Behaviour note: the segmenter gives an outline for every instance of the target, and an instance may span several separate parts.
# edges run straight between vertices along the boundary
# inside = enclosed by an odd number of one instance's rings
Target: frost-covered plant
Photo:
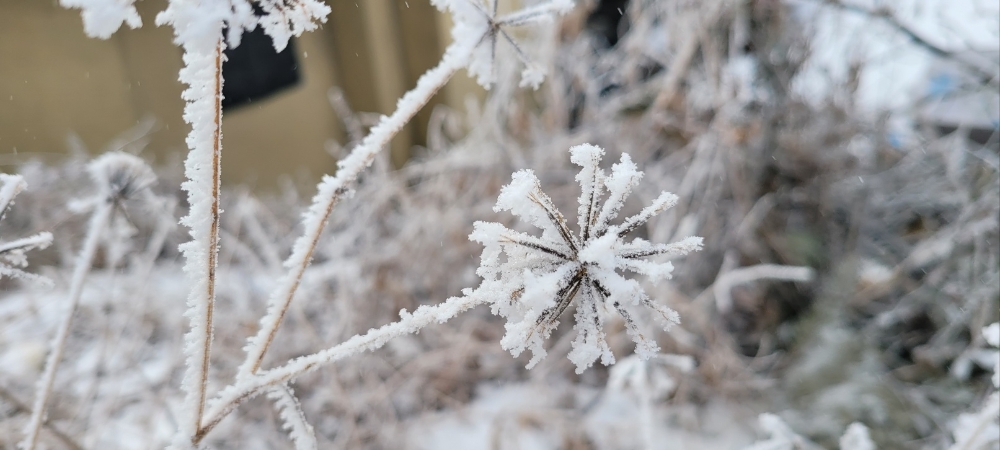
[[[745,448],[745,450],[809,450],[821,448],[793,430],[777,415],[767,413],[759,415],[758,422],[759,426],[769,437]],[[876,446],[870,437],[868,428],[859,422],[855,422],[850,424],[839,440],[839,450],[876,450]]]
[[[109,221],[116,212],[125,213],[122,209],[124,203],[146,192],[156,179],[151,169],[139,157],[121,152],[109,152],[91,162],[87,169],[98,190],[85,202],[92,211],[85,238],[75,263],[67,300],[57,332],[50,344],[49,353],[42,376],[37,383],[34,404],[31,417],[25,428],[25,437],[20,446],[26,450],[33,450],[37,444],[38,435],[45,417],[45,411],[62,355],[65,349],[75,311],[80,300],[86,278],[89,272],[102,235],[106,230]]]
[[[540,237],[514,231],[496,222],[476,222],[471,239],[483,244],[482,265],[477,272],[485,280],[475,292],[489,299],[494,313],[508,319],[502,346],[516,356],[528,348],[533,354],[529,369],[545,357],[544,342],[558,325],[561,314],[578,298],[575,320],[578,333],[569,356],[580,374],[599,358],[605,366],[615,362],[602,327],[608,310],[616,311],[625,321],[629,335],[636,343],[636,354],[645,359],[659,351],[656,342],[642,333],[627,307],[641,305],[651,310],[656,320],[666,329],[680,321],[677,313],[649,298],[636,280],[623,277],[618,272],[624,270],[645,275],[653,282],[670,278],[674,266],[669,262],[657,263],[644,259],[653,256],[677,257],[701,249],[701,237],[689,237],[672,244],[653,244],[641,238],[626,242],[625,237],[656,215],[677,203],[676,195],[664,192],[649,206],[618,224],[612,224],[632,190],[643,176],[626,153],[608,177],[599,166],[605,150],[586,143],[570,149],[571,161],[583,168],[576,177],[581,186],[578,213],[578,234],[571,231],[564,217],[541,189],[539,180],[530,169],[517,172],[500,194],[494,211],[508,211],[543,231]],[[606,188],[608,197],[601,207]]]
[[[447,49],[439,64],[420,77],[415,88],[400,98],[395,113],[381,119],[339,165],[335,175],[324,177],[303,220],[304,232],[295,242],[285,265],[287,271],[270,295],[269,305],[257,334],[248,341],[246,358],[240,366],[234,383],[223,392],[237,397],[218,399],[212,414],[205,413],[213,330],[220,234],[223,60],[225,48],[239,45],[242,32],[260,26],[272,37],[277,50],[284,48],[289,37],[317,27],[331,10],[318,0],[256,1],[263,13],[257,16],[250,0],[207,2],[188,0],[170,0],[166,9],[157,16],[157,24],[173,26],[176,43],[183,48],[184,67],[179,77],[188,87],[182,95],[186,102],[184,118],[193,127],[187,139],[190,151],[185,162],[186,181],[181,185],[188,194],[189,214],[180,221],[189,228],[192,240],[182,245],[191,288],[186,315],[192,325],[185,338],[186,369],[181,386],[185,392],[184,410],[174,444],[180,448],[198,444],[213,427],[242,401],[267,387],[276,388],[295,375],[314,368],[316,364],[291,364],[281,377],[261,379],[256,374],[312,258],[319,239],[336,203],[350,193],[360,173],[371,165],[376,155],[457,71],[465,66],[487,88],[498,36],[513,41],[500,27],[526,25],[566,11],[574,4],[566,0],[547,2],[498,19],[496,0],[489,5],[457,0],[434,2],[437,7],[450,10],[455,14],[454,41]],[[141,25],[131,0],[67,0],[63,6],[81,8],[88,34],[106,38],[124,23],[134,28]],[[319,363],[328,363],[346,354],[318,352]],[[537,86],[541,79],[536,69],[526,74],[527,83]]]
[[[639,405],[640,425],[645,449],[656,449],[656,441],[653,432],[657,425],[654,415],[654,402],[658,401],[670,394],[677,388],[677,382],[667,369],[669,368],[682,373],[688,373],[694,370],[695,362],[689,355],[658,355],[654,358],[646,360],[636,355],[631,355],[624,358],[611,368],[607,385],[608,390],[623,392],[627,390],[636,398]]]
[[[26,252],[37,249],[44,249],[52,243],[52,234],[48,232],[42,232],[28,237],[0,243],[0,279],[4,276],[36,282],[46,285],[50,285],[51,281],[44,277],[26,272],[22,270],[27,264]],[[27,188],[27,184],[22,177],[18,175],[0,174],[0,221],[14,203],[14,198],[22,191]]]
[[[961,414],[958,418],[953,431],[955,442],[949,450],[968,450],[994,448],[1000,444],[1000,393],[996,389],[1000,389],[1000,354],[993,352],[994,363],[992,381],[995,389],[987,398],[981,407],[979,411]],[[1000,347],[1000,323],[994,323],[982,329],[982,335],[989,344],[994,347]]]

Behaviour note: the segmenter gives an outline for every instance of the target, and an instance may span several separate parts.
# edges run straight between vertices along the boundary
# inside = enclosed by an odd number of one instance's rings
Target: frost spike
[[[679,199],[676,195],[666,192],[662,192],[660,196],[649,206],[643,209],[640,213],[630,217],[623,222],[617,229],[617,234],[622,237],[645,223],[651,218],[665,210],[671,208],[676,205]]]

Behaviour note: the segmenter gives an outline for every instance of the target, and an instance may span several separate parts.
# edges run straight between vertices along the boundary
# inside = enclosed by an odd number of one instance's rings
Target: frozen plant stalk
[[[261,325],[257,335],[249,339],[246,347],[247,357],[238,372],[238,378],[245,379],[260,370],[263,359],[292,300],[334,207],[343,197],[351,192],[351,187],[362,171],[371,165],[375,157],[453,75],[464,67],[487,89],[492,82],[493,61],[498,37],[506,38],[526,63],[523,53],[503,28],[523,26],[552,19],[554,15],[563,14],[572,8],[574,2],[567,0],[550,1],[503,16],[497,16],[497,0],[493,0],[487,9],[475,0],[431,0],[438,8],[452,13],[455,24],[452,30],[454,41],[447,49],[438,65],[424,73],[418,80],[416,86],[397,101],[397,109],[389,116],[383,116],[348,156],[338,162],[338,170],[334,176],[326,176],[319,185],[310,207],[303,217],[304,232],[294,243],[292,253],[284,264],[288,270],[271,293],[267,313],[260,321]],[[540,75],[527,75],[535,87],[542,81]]]
[[[31,417],[25,428],[25,437],[20,446],[26,450],[33,450],[36,445],[39,431],[45,419],[46,405],[51,392],[55,377],[66,343],[75,310],[79,302],[85,280],[89,272],[101,235],[115,210],[128,200],[143,192],[155,182],[155,176],[149,167],[139,158],[133,155],[119,152],[111,152],[103,155],[92,162],[88,167],[91,177],[98,187],[98,191],[91,200],[92,211],[83,245],[77,258],[71,280],[68,297],[57,332],[50,345],[49,353],[42,376],[37,385]]]
[[[476,222],[470,238],[485,245],[478,273],[484,280],[476,292],[489,300],[494,313],[507,318],[506,333],[500,344],[516,356],[527,348],[534,354],[527,367],[532,367],[546,355],[543,342],[558,325],[561,314],[579,297],[575,318],[578,333],[569,356],[580,373],[600,358],[605,366],[615,362],[602,328],[605,309],[616,311],[625,321],[628,333],[637,345],[636,353],[645,360],[660,350],[655,342],[642,334],[627,306],[645,306],[665,329],[679,322],[678,313],[649,299],[636,280],[623,277],[617,271],[624,270],[645,275],[653,282],[670,278],[673,268],[671,262],[655,263],[644,258],[659,255],[675,258],[701,249],[702,237],[690,237],[672,244],[654,244],[639,238],[626,243],[625,236],[677,202],[676,195],[664,192],[649,206],[617,225],[612,224],[642,174],[626,153],[608,176],[598,167],[605,151],[588,143],[570,148],[572,162],[582,167],[576,179],[581,185],[578,214],[579,233],[572,232],[563,216],[540,188],[539,180],[530,169],[516,172],[500,194],[494,211],[508,211],[543,231],[540,237],[514,231],[498,223]],[[606,190],[608,198],[600,205]]]

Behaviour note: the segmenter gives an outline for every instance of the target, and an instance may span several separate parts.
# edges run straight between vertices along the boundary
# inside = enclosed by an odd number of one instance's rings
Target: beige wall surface
[[[77,133],[92,155],[104,151],[111,140],[149,116],[158,121],[143,157],[160,164],[176,159],[167,156],[184,152],[188,126],[181,119],[183,106],[177,74],[181,64],[180,50],[172,44],[171,29],[154,25],[155,13],[164,9],[166,0],[143,0],[137,3],[144,25],[137,30],[123,29],[106,41],[85,37],[79,11],[60,8],[55,0],[0,0],[0,171],[15,171],[18,164],[36,156],[53,162],[67,155],[67,135]],[[435,64],[443,50],[446,23],[425,0],[331,0],[332,14],[320,31],[306,34],[295,43],[302,81],[298,86],[225,114],[223,125],[223,183],[249,183],[259,189],[272,189],[280,177],[289,175],[314,179],[335,169],[335,160],[323,150],[327,139],[343,140],[340,122],[325,98],[329,87],[340,84],[354,110],[391,113],[397,98],[414,84],[418,76]],[[406,160],[411,145],[423,143],[431,108],[426,108],[392,144],[392,156],[397,165]],[[457,100],[460,96],[451,85],[438,97]]]

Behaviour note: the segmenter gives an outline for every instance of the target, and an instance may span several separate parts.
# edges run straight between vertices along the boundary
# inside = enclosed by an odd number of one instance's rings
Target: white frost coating
[[[600,358],[605,365],[615,362],[602,329],[602,310],[615,311],[625,320],[627,332],[637,345],[636,354],[647,359],[658,351],[655,340],[647,338],[639,329],[628,308],[640,305],[651,311],[655,320],[666,329],[680,321],[676,312],[651,300],[635,280],[622,277],[618,271],[627,270],[649,276],[653,280],[668,279],[674,269],[671,262],[657,263],[644,258],[657,255],[680,256],[701,249],[702,239],[694,236],[672,244],[653,244],[639,238],[625,243],[624,236],[676,202],[677,196],[663,192],[654,203],[620,225],[597,226],[616,215],[625,197],[642,175],[626,154],[607,180],[599,166],[604,150],[586,143],[571,149],[571,161],[583,167],[575,179],[581,184],[578,213],[579,233],[570,231],[565,219],[540,188],[539,180],[529,169],[513,173],[511,183],[501,188],[495,211],[506,211],[543,230],[541,238],[514,231],[498,223],[476,222],[470,239],[485,245],[477,274],[484,279],[475,292],[489,300],[493,313],[507,318],[506,331],[500,345],[516,356],[526,349],[533,352],[528,369],[545,356],[544,341],[558,325],[560,316],[577,297],[575,318],[577,335],[568,356],[580,373]],[[611,196],[602,209],[599,204],[605,185]]]
[[[275,49],[280,52],[286,47],[289,39],[293,36],[299,37],[303,32],[315,30],[319,26],[317,22],[324,23],[331,10],[325,3],[314,0],[260,0],[258,3],[265,13],[260,19],[260,23],[266,34],[272,38]]]
[[[450,12],[453,23],[451,32],[454,42],[474,42],[475,46],[466,67],[470,77],[475,78],[478,84],[489,90],[495,79],[494,69],[498,40],[503,39],[513,47],[517,55],[527,67],[522,73],[521,87],[532,86],[535,90],[544,79],[545,71],[529,61],[521,48],[505,30],[506,28],[523,26],[552,20],[554,16],[565,14],[573,8],[574,2],[570,0],[555,0],[528,7],[506,15],[497,16],[497,0],[488,3],[466,0],[431,0],[432,5],[444,12]]]
[[[987,343],[994,347],[1000,347],[1000,323],[994,323],[982,329],[982,333]],[[994,367],[994,371],[992,379],[995,388],[1000,388],[1000,355],[997,355]]]
[[[953,428],[955,443],[949,450],[969,450],[987,448],[994,448],[1000,441],[1000,391],[995,390],[984,402],[979,411],[961,414],[958,418]],[[994,323],[981,330],[986,342],[994,347],[1000,347],[1000,323]],[[1000,388],[1000,354],[994,353],[995,362],[993,380],[994,388]]]
[[[213,53],[222,34],[224,24],[228,24],[236,18],[243,18],[245,13],[235,15],[229,1],[170,0],[166,9],[158,14],[155,21],[157,25],[169,25],[173,28],[175,37],[174,42],[183,47],[185,56],[192,55],[208,55]],[[189,86],[183,95],[188,102],[193,101],[191,96],[197,93],[192,91],[193,85],[189,82],[195,82],[199,79],[197,75],[189,72],[205,69],[210,66],[194,64],[186,58],[184,67],[181,71],[180,80]],[[207,86],[204,81],[208,78],[203,75],[201,85]],[[186,121],[189,113],[186,107],[185,111]],[[237,12],[242,12],[245,8],[240,8]]]
[[[365,351],[370,351],[380,348],[392,339],[403,335],[415,333],[433,323],[441,324],[464,312],[487,301],[470,290],[466,290],[463,297],[453,297],[440,304],[419,306],[411,315],[405,309],[400,311],[400,320],[376,329],[370,329],[366,334],[354,336],[342,343],[328,349],[309,355],[294,359],[279,367],[244,377],[232,385],[222,390],[210,403],[205,416],[204,424],[209,425],[217,423],[232,411],[242,401],[258,395],[267,388],[281,384],[326,365]]]
[[[20,444],[23,449],[30,450],[35,448],[39,431],[44,420],[46,407],[69,333],[74,313],[82,293],[84,282],[88,274],[101,237],[115,209],[120,203],[146,191],[156,178],[151,169],[137,156],[121,152],[108,152],[89,163],[87,169],[98,189],[90,203],[94,205],[83,246],[76,260],[69,290],[67,303],[55,336],[50,344],[50,352],[42,375],[37,384],[32,414],[25,428],[25,440]],[[28,246],[47,246],[52,238],[49,233],[0,246],[0,254],[4,253],[3,249],[23,241],[21,248]]]
[[[591,229],[595,224],[590,222],[597,217],[589,212],[595,210],[600,199],[603,195],[605,176],[604,171],[598,166],[604,155],[604,150],[599,147],[588,144],[574,146],[570,150],[570,159],[572,163],[581,166],[580,172],[576,175],[575,180],[581,185],[581,194],[578,200],[578,224],[583,240],[588,240],[591,234]]]
[[[623,206],[626,199],[631,193],[633,188],[637,185],[642,176],[628,154],[623,153],[620,162],[612,166],[612,172],[605,182],[609,195],[597,218],[594,231],[595,235],[603,233],[611,220],[615,219]]]
[[[806,448],[806,440],[793,431],[784,421],[774,414],[768,413],[759,414],[758,421],[760,429],[770,437],[767,440],[759,441],[753,445],[745,448],[745,450],[792,450]]]
[[[189,228],[192,240],[179,246],[185,258],[184,269],[191,287],[185,314],[192,326],[185,336],[184,351],[186,356],[185,369],[181,387],[185,394],[183,410],[174,444],[178,448],[188,447],[199,428],[203,411],[212,333],[212,318],[215,298],[214,279],[218,253],[219,201],[221,161],[221,123],[222,77],[221,68],[225,44],[222,39],[223,24],[234,16],[228,2],[201,2],[193,0],[174,0],[157,17],[157,24],[171,24],[175,32],[175,41],[183,47],[184,66],[180,72],[180,80],[188,86],[181,96],[186,102],[183,119],[193,127],[185,140],[190,150],[184,164],[186,180],[181,186],[188,194],[189,214],[180,221]]]
[[[858,422],[854,422],[849,425],[845,432],[839,440],[839,446],[840,450],[876,450],[877,448],[871,439],[868,428],[864,425]]]
[[[716,302],[717,309],[721,312],[727,312],[731,309],[733,304],[730,292],[733,287],[737,285],[757,280],[768,279],[787,281],[810,282],[815,276],[815,271],[809,267],[799,266],[790,266],[771,264],[760,264],[752,266],[740,268],[721,274],[713,284],[713,292]]]
[[[505,325],[506,332],[500,343],[502,347],[516,356],[529,348],[534,355],[528,364],[529,369],[542,360],[546,353],[543,346],[545,340],[558,325],[558,321],[550,321],[549,325],[541,327],[536,326],[545,310],[558,306],[555,300],[560,289],[567,288],[571,282],[572,276],[579,268],[579,264],[568,263],[559,265],[556,269],[551,272],[537,276],[529,269],[524,269],[522,277],[523,281],[523,290],[518,301],[526,310],[524,315],[519,321],[509,320]]]
[[[473,27],[466,36],[456,36],[456,42],[450,45],[438,65],[421,76],[415,88],[404,95],[397,103],[397,110],[390,116],[382,118],[346,158],[338,162],[338,172],[333,176],[326,176],[320,184],[310,207],[303,217],[304,232],[293,245],[292,253],[283,265],[290,270],[279,281],[270,296],[267,314],[261,320],[261,327],[257,335],[249,339],[246,347],[247,357],[238,369],[236,383],[223,391],[233,393],[245,392],[234,397],[216,399],[213,411],[201,422],[201,428],[211,427],[249,395],[243,388],[255,385],[252,395],[259,394],[259,387],[275,383],[267,380],[264,385],[256,385],[262,380],[257,374],[264,355],[294,295],[305,269],[309,264],[317,242],[334,206],[341,198],[350,193],[351,186],[361,172],[373,162],[375,156],[454,73],[470,64],[473,54],[487,36],[490,27]],[[310,356],[313,358],[327,358],[320,361],[298,359],[301,365],[295,367],[304,371],[340,358],[340,353],[332,356],[325,351]],[[295,376],[297,372],[287,367],[287,377]],[[553,4],[565,9],[567,2],[554,2]],[[197,27],[184,33],[196,34]]]
[[[98,194],[100,201],[91,216],[83,245],[77,257],[72,275],[68,296],[57,331],[50,344],[44,371],[36,386],[35,397],[31,416],[25,427],[25,439],[19,444],[22,449],[33,450],[36,445],[39,431],[45,418],[45,411],[55,378],[56,373],[64,351],[74,313],[82,293],[85,280],[90,270],[92,261],[100,241],[101,233],[105,229],[113,211],[114,203],[112,198],[105,197],[110,188],[106,186],[100,186]],[[92,173],[99,172],[92,163]]]
[[[18,175],[0,174],[0,198],[0,218],[7,210],[13,201],[14,197],[27,188],[27,184],[22,177]]]
[[[128,199],[138,193],[142,192],[156,182],[156,177],[151,168],[140,158],[134,155],[117,151],[102,154],[87,166],[91,178],[99,188],[99,192],[104,197],[97,200],[104,200],[119,201]]]
[[[84,24],[84,31],[88,36],[103,39],[107,39],[120,28],[123,22],[133,29],[141,27],[142,23],[139,15],[134,6],[135,0],[60,0],[60,5],[65,8],[76,8],[81,10],[81,14]]]
[[[598,306],[596,302],[597,294],[593,292],[594,286],[584,286],[584,295],[581,295],[574,318],[578,332],[572,344],[572,350],[567,354],[568,359],[576,365],[578,373],[582,373],[584,369],[592,365],[600,357],[602,362],[606,367],[615,363],[615,358],[606,340],[606,334],[601,326],[603,322],[601,312],[604,308]]]
[[[318,446],[313,427],[307,422],[299,402],[290,387],[283,384],[268,390],[267,397],[273,400],[283,423],[283,428],[287,430],[297,450],[316,450]]]
[[[541,190],[540,182],[531,169],[515,172],[512,176],[511,183],[502,188],[494,208],[495,212],[509,211],[524,221],[543,230],[542,239],[552,239],[560,234],[560,223],[566,222],[561,213],[556,210],[550,198]],[[569,249],[568,242],[557,241],[559,249]],[[550,220],[549,214],[555,215],[556,221]]]
[[[266,14],[258,20],[247,0],[225,1],[171,0],[166,10],[157,15],[156,23],[160,25],[170,24],[173,28],[176,43],[182,46],[185,66],[180,70],[180,80],[188,86],[181,96],[186,102],[183,119],[193,127],[186,140],[190,152],[185,162],[186,181],[181,186],[187,193],[191,211],[180,222],[189,228],[192,240],[180,246],[186,260],[184,270],[192,284],[186,314],[192,327],[185,337],[186,368],[182,383],[185,394],[184,412],[174,444],[178,447],[188,447],[201,428],[207,382],[215,291],[214,273],[217,265],[220,205],[222,65],[225,45],[222,39],[223,27],[229,26],[228,42],[233,46],[238,45],[242,31],[253,29],[259,22],[274,39],[276,47],[283,48],[289,37],[315,28],[314,20],[324,21],[329,8],[312,0],[285,2],[266,2],[262,5]]]
[[[652,203],[637,214],[626,219],[616,229],[619,235],[623,235],[633,230],[661,212],[671,208],[675,206],[679,199],[676,195],[667,192],[663,192]]]
[[[383,116],[362,141],[347,157],[338,162],[338,170],[335,176],[325,176],[320,184],[309,208],[303,215],[303,233],[294,243],[292,253],[283,264],[289,271],[280,279],[275,289],[271,292],[267,314],[261,319],[259,333],[249,340],[246,347],[247,357],[238,370],[238,377],[244,377],[256,371],[296,291],[304,271],[311,261],[313,252],[334,205],[347,193],[359,174],[373,162],[375,156],[429,100],[467,61],[472,47],[467,43],[455,43],[448,48],[440,63],[420,77],[415,88],[407,93],[399,100],[396,111],[390,116]]]
[[[1000,440],[1000,426],[998,412],[1000,408],[1000,392],[994,392],[986,400],[978,412],[961,414],[956,421],[953,432],[956,442],[948,450],[975,450],[993,448]]]
[[[532,63],[533,64],[528,64],[521,74],[521,79],[519,83],[519,87],[524,88],[529,87],[534,90],[537,90],[547,75],[546,70],[536,64]]]

